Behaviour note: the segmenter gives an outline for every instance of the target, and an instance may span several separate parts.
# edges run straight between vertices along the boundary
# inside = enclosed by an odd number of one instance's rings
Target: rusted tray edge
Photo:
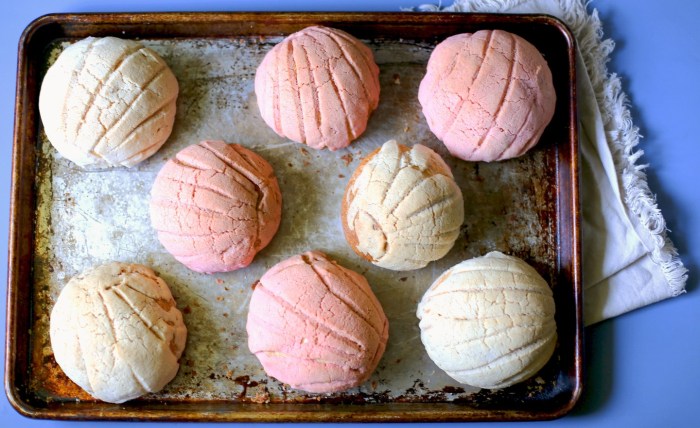
[[[36,139],[34,122],[35,109],[29,108],[35,96],[35,86],[26,84],[32,71],[27,53],[27,46],[36,30],[45,24],[35,20],[25,29],[19,41],[18,52],[12,161],[8,264],[8,285],[6,297],[6,317],[5,372],[4,381],[6,394],[11,405],[23,416],[37,417],[34,407],[22,396],[18,386],[26,373],[27,364],[18,361],[19,349],[27,349],[28,341],[18,341],[19,334],[26,334],[30,317],[30,305],[20,305],[29,295],[29,290],[20,286],[23,280],[27,283],[31,277],[31,263],[20,263],[32,254],[34,225],[31,219],[35,206],[33,177],[35,158],[35,145],[28,143]]]
[[[572,271],[567,274],[571,278],[573,292],[572,297],[576,314],[575,319],[574,355],[573,376],[574,383],[569,402],[560,408],[557,418],[565,415],[571,411],[579,401],[584,387],[583,380],[584,331],[583,312],[582,256],[580,221],[581,210],[580,202],[579,143],[577,97],[576,40],[572,33],[562,21],[555,18],[554,24],[567,39],[569,47],[568,60],[570,79],[574,84],[569,87],[569,142],[570,162],[568,168],[563,170],[568,176],[559,178],[563,182],[569,184],[571,197],[566,205],[559,205],[559,218],[569,220],[572,233],[567,244],[570,251]],[[559,169],[560,175],[563,169]],[[560,241],[562,236],[558,234]]]
[[[582,294],[580,264],[581,257],[579,215],[578,149],[575,86],[571,87],[569,97],[570,135],[569,148],[571,155],[568,167],[569,177],[558,176],[558,180],[571,187],[571,198],[559,212],[571,225],[573,233],[567,245],[571,248],[571,271],[564,276],[571,281],[575,311],[576,327],[573,338],[575,353],[572,377],[573,385],[569,399],[555,409],[534,411],[465,409],[456,404],[446,405],[455,409],[418,410],[416,404],[363,405],[361,413],[358,406],[350,406],[346,411],[334,404],[330,413],[328,404],[311,410],[309,404],[298,410],[280,409],[280,406],[297,408],[294,404],[274,405],[259,405],[247,411],[236,407],[247,407],[231,403],[222,411],[177,411],[177,404],[161,410],[130,409],[124,406],[113,410],[104,408],[80,409],[80,413],[69,413],[61,406],[52,408],[32,403],[30,397],[23,396],[19,387],[25,382],[27,365],[17,358],[29,343],[18,340],[21,334],[27,334],[30,317],[30,305],[22,305],[30,296],[30,288],[21,284],[31,284],[31,263],[21,263],[32,258],[34,226],[33,217],[35,206],[34,189],[36,125],[36,92],[39,84],[26,85],[36,72],[29,57],[32,45],[43,37],[80,37],[70,32],[47,34],[60,29],[66,24],[92,26],[90,34],[101,34],[94,26],[103,23],[142,26],[144,35],[157,37],[145,23],[153,21],[167,27],[178,24],[180,32],[161,35],[173,37],[216,37],[222,34],[204,35],[187,30],[189,24],[214,22],[229,24],[263,19],[276,22],[323,22],[327,23],[386,22],[405,25],[424,25],[426,21],[459,24],[467,14],[359,13],[138,13],[51,14],[38,18],[25,29],[19,43],[12,173],[6,326],[5,390],[11,405],[22,415],[35,418],[68,419],[138,420],[265,421],[335,421],[339,422],[392,421],[540,420],[562,417],[574,407],[582,392],[582,357],[583,351]],[[519,24],[530,22],[545,23],[555,26],[569,41],[569,73],[575,79],[575,40],[567,27],[557,18],[545,15],[520,15],[515,18]],[[502,16],[490,14],[469,14],[470,23],[501,23]],[[399,411],[387,407],[407,407]]]

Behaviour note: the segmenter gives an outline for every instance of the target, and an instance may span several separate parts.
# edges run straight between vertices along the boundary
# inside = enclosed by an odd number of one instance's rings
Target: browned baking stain
[[[347,166],[354,161],[352,153],[348,153],[340,157],[344,162],[346,167]]]

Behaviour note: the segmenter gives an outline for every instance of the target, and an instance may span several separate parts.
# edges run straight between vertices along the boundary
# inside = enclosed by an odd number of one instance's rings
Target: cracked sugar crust
[[[50,320],[50,338],[56,361],[69,378],[95,398],[112,403],[121,403],[161,389],[174,378],[179,368],[179,359],[185,347],[187,332],[181,312],[177,308],[167,284],[146,266],[113,262],[89,270],[71,279],[61,292],[52,310]]]
[[[312,251],[286,259],[269,269],[256,284],[251,299],[247,321],[248,343],[249,349],[258,358],[267,374],[297,389],[318,393],[342,391],[363,384],[376,368],[384,352],[388,336],[388,321],[380,304],[363,276],[341,266],[320,252]]]
[[[364,159],[353,174],[346,188],[341,215],[346,240],[357,254],[378,266],[394,270],[410,270],[422,268],[432,261],[443,258],[454,245],[464,218],[464,204],[462,194],[448,166],[438,154],[418,143],[411,148],[390,140]]]
[[[101,168],[120,166],[132,167],[153,154],[164,144],[172,131],[179,88],[174,74],[159,55],[137,42],[113,37],[96,38],[88,37],[66,48],[47,72],[42,83],[39,99],[39,110],[46,134],[50,142],[62,155],[80,166]]]
[[[222,141],[205,141],[188,147],[179,152],[162,167],[151,189],[150,212],[152,226],[157,231],[160,242],[176,259],[194,271],[207,273],[231,271],[249,265],[257,253],[272,240],[280,224],[282,198],[276,177],[270,164],[257,154],[237,144],[228,144]]]
[[[356,38],[342,31],[321,26],[313,26],[292,34],[268,52],[257,70],[255,78],[255,90],[261,115],[266,123],[279,135],[304,144],[316,149],[338,150],[347,146],[364,132],[370,115],[378,106],[380,89],[379,82],[379,71],[370,49]]]
[[[453,156],[470,161],[496,161],[521,156],[536,144],[554,114],[556,99],[551,72],[545,60],[534,46],[519,36],[500,30],[484,30],[474,33],[459,34],[448,38],[435,48],[429,60],[426,74],[419,87],[419,100],[431,131],[444,143]]]
[[[555,307],[551,289],[543,278],[530,266],[520,259],[497,252],[492,252],[484,256],[464,261],[442,274],[425,293],[417,309],[417,315],[420,320],[421,339],[431,359],[450,376],[461,383],[492,389],[504,388],[529,378],[542,368],[552,356],[557,340],[556,324],[554,319]]]

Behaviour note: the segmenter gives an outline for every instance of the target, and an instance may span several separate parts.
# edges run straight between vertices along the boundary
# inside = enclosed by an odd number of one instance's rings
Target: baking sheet
[[[145,400],[232,400],[240,402],[411,402],[460,400],[479,389],[455,383],[430,361],[420,341],[415,308],[424,291],[442,272],[462,260],[496,250],[524,257],[552,284],[556,281],[557,240],[556,231],[556,151],[550,150],[552,142],[544,141],[523,158],[497,163],[469,163],[452,158],[427,127],[417,100],[418,87],[433,45],[406,40],[367,41],[380,68],[381,94],[379,109],[372,115],[366,133],[348,149],[335,152],[313,150],[277,136],[261,119],[253,89],[254,72],[266,52],[282,38],[236,37],[224,39],[144,40],[144,44],[161,54],[178,78],[180,89],[175,127],[169,140],[152,158],[131,169],[83,170],[60,156],[40,133],[37,183],[37,214],[34,268],[37,290],[34,301],[33,347],[35,392],[49,400],[92,399],[68,380],[54,361],[48,338],[49,312],[59,292],[69,279],[90,266],[114,260],[146,264],[158,272],[170,286],[190,332],[178,375],[163,391],[147,396]],[[292,389],[266,376],[257,360],[247,349],[245,325],[252,284],[272,265],[292,255],[312,249],[322,250],[344,265],[365,275],[383,306],[390,322],[390,337],[384,357],[369,381],[360,387],[338,394],[310,394]],[[150,225],[148,210],[149,191],[160,167],[180,149],[205,139],[218,139],[243,145],[262,155],[276,170],[283,196],[283,218],[278,234],[249,267],[235,272],[209,275],[189,271],[164,250]],[[408,145],[421,143],[437,151],[448,162],[465,197],[465,222],[455,246],[446,257],[414,272],[396,272],[376,267],[356,256],[345,242],[340,221],[340,205],[345,186],[361,158],[391,138]],[[546,388],[555,381],[556,370],[548,370],[529,382],[532,388]],[[48,64],[67,43],[56,44],[48,54]],[[557,354],[549,365],[557,365]]]
[[[5,388],[11,406],[27,417],[61,419],[190,421],[405,421],[532,420],[560,417],[574,406],[582,390],[582,325],[575,82],[575,40],[562,22],[545,15],[412,13],[184,13],[131,13],[57,14],[40,17],[25,29],[19,45],[12,178],[7,308]],[[235,311],[244,311],[250,285],[267,267],[296,251],[322,249],[349,267],[365,274],[383,303],[391,323],[389,347],[374,377],[363,387],[338,394],[317,395],[295,392],[264,376],[251,356],[246,357],[243,321]],[[164,391],[119,405],[92,400],[68,379],[56,365],[48,343],[48,313],[61,287],[84,267],[117,257],[152,265],[169,281],[191,331],[179,375]],[[535,378],[502,390],[475,390],[450,383],[421,352],[414,310],[421,293],[446,265],[498,248],[526,259],[550,281],[557,307],[558,344],[554,356]],[[37,109],[39,87],[48,64],[69,40],[108,35],[144,40],[170,62],[181,83],[178,118],[172,138],[157,155],[133,170],[81,171],[59,157],[45,140]],[[450,35],[487,28],[511,31],[531,41],[544,55],[552,69],[558,98],[555,114],[537,147],[523,158],[496,164],[471,164],[451,159],[427,130],[417,106],[416,92],[429,52],[436,43]],[[160,165],[180,148],[204,138],[220,138],[256,149],[276,167],[285,199],[283,226],[273,242],[247,271],[206,277],[184,270],[161,249],[147,225],[145,197]],[[459,240],[447,258],[421,271],[389,274],[358,259],[344,244],[338,218],[342,188],[362,156],[380,145],[389,135],[408,145],[416,141],[437,149],[452,167],[465,195],[466,217]],[[258,117],[252,92],[253,60],[244,56],[259,57],[284,35],[317,24],[343,29],[369,42],[381,66],[382,99],[365,135],[349,149],[331,154],[303,149],[274,135]]]

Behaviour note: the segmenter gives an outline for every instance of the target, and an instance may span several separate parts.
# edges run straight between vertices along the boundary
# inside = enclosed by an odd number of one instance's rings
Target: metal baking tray
[[[213,421],[438,421],[551,419],[571,410],[582,389],[582,343],[577,135],[574,38],[564,25],[553,17],[538,15],[391,13],[167,13],[50,15],[39,18],[26,29],[20,41],[13,158],[5,385],[10,402],[22,414],[36,418]],[[361,387],[337,394],[306,394],[267,377],[247,348],[244,325],[252,285],[270,265],[309,248],[325,251],[344,265],[365,274],[385,309],[391,326],[387,350],[375,374]],[[54,361],[48,337],[48,316],[56,297],[69,278],[89,266],[114,259],[151,265],[170,285],[190,331],[179,374],[164,390],[121,405],[98,402],[87,395],[68,379]],[[420,344],[415,307],[423,292],[440,273],[463,259],[498,250],[524,258],[548,280],[554,290],[559,341],[553,358],[533,379],[506,389],[491,392],[457,384],[433,365]],[[99,171],[81,170],[56,153],[45,137],[37,109],[39,87],[45,70],[66,45],[84,37],[109,35],[137,39],[162,54],[181,83],[176,124],[170,139],[156,155],[136,167]],[[427,127],[417,100],[417,89],[433,46],[452,34],[497,28],[520,34],[540,49],[552,69],[557,97],[556,113],[538,145],[522,158],[496,163],[471,163],[452,158]],[[277,236],[248,268],[226,274],[204,275],[188,271],[163,250],[150,227],[147,204],[151,183],[164,162],[182,148],[204,139],[220,139],[245,145],[265,157],[277,171],[284,200],[283,221]],[[353,254],[343,239],[339,213],[344,186],[361,158],[392,137],[404,144],[422,143],[438,151],[450,165],[465,196],[465,222],[456,245],[445,258],[413,272],[391,272],[371,265]],[[381,71],[381,105],[371,118],[366,133],[348,148],[337,152],[310,150],[275,135],[260,118],[252,85],[255,69],[266,52],[286,35],[315,23],[342,29],[365,41],[373,51]]]

